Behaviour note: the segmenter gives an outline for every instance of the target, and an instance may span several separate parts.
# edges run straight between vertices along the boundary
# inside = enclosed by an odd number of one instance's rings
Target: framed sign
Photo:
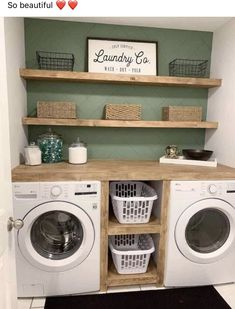
[[[150,75],[158,75],[158,47],[157,42],[134,41],[105,39],[95,38],[87,38],[88,52],[88,72],[107,73],[119,74]]]

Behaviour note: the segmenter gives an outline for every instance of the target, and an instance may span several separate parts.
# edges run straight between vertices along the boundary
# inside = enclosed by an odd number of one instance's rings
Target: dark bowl
[[[196,160],[202,160],[207,161],[211,156],[213,152],[213,151],[208,150],[196,149],[183,149],[182,152],[183,156],[187,159]]]

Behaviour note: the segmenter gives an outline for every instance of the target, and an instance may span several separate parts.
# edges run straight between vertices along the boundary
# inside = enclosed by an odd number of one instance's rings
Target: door
[[[5,52],[4,27],[4,18],[0,18],[0,57],[1,61],[0,70],[0,194],[1,198],[0,203],[0,279],[0,309],[10,309],[17,308],[16,301],[16,279],[15,274],[13,233],[7,233],[7,218],[11,216],[13,212],[11,200],[11,172],[10,161],[9,128],[8,110],[7,89],[6,79]]]
[[[235,241],[234,232],[235,225],[234,221],[235,215],[235,210],[233,206],[223,200],[215,198],[209,198],[197,202],[188,207],[182,214],[177,222],[175,230],[175,239],[178,248],[185,257],[194,262],[199,263],[211,263],[221,259],[233,249],[234,250]]]
[[[31,210],[23,219],[24,225],[17,233],[18,245],[21,253],[29,263],[42,270],[52,272],[59,272],[68,270],[82,263],[87,257],[91,251],[95,240],[95,233],[92,221],[91,220],[87,213],[78,206],[72,203],[59,201],[51,201],[39,205]]]

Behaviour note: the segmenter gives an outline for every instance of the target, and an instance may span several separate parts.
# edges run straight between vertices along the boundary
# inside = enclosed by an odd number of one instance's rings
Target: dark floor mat
[[[213,286],[203,286],[205,287],[182,288],[168,289],[145,291],[118,293],[114,293],[91,295],[68,296],[60,297],[47,297],[45,307],[45,309],[172,309],[216,309],[227,309],[231,308],[223,299]]]

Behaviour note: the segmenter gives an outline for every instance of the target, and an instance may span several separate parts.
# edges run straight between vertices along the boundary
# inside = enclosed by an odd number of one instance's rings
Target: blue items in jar
[[[47,163],[54,163],[62,161],[63,151],[63,141],[60,135],[54,133],[50,128],[49,131],[46,133],[39,136],[37,142],[40,149],[42,153],[42,162]]]

